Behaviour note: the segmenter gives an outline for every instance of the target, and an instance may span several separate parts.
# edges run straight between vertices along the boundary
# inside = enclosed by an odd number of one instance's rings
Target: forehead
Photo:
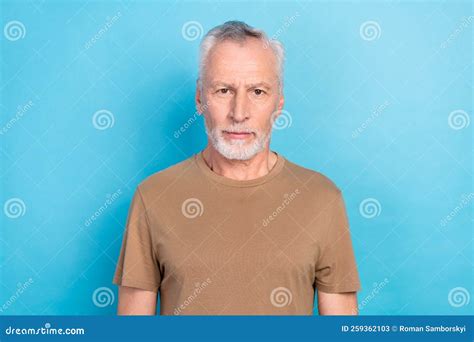
[[[270,48],[265,46],[262,40],[254,38],[249,38],[242,42],[237,42],[228,40],[218,43],[211,49],[206,62],[205,74],[207,79],[211,82],[216,79],[224,79],[233,82],[245,80],[249,82],[266,81],[270,82],[278,79],[278,68],[276,56]]]

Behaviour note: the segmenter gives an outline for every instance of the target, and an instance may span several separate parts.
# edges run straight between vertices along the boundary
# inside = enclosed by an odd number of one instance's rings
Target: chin
[[[238,141],[237,144],[228,143],[227,141],[220,141],[214,146],[217,151],[223,156],[228,159],[233,160],[248,160],[253,158],[257,154],[263,150],[261,145],[254,142],[246,142]]]

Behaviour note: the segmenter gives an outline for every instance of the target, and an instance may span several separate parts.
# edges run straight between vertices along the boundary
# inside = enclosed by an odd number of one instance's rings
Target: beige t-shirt
[[[312,315],[315,289],[331,293],[360,291],[360,283],[353,251],[344,201],[341,192],[332,181],[320,173],[294,164],[279,154],[275,165],[266,175],[252,180],[234,180],[215,173],[207,165],[200,152],[190,158],[152,175],[138,186],[130,208],[121,251],[113,281],[115,284],[160,292],[160,315]]]

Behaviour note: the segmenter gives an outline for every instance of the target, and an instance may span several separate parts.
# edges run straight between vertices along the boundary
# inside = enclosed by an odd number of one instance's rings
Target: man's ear
[[[281,94],[278,105],[278,111],[281,111],[284,105],[284,98],[283,94]]]
[[[201,87],[201,83],[199,79],[197,79],[196,84],[196,92],[195,99],[196,109],[199,115],[203,115],[202,114],[204,110],[202,103],[202,96]]]
[[[276,121],[279,116],[280,115],[284,105],[284,98],[283,94],[281,94],[278,102],[277,107],[275,111],[272,115],[272,124]]]

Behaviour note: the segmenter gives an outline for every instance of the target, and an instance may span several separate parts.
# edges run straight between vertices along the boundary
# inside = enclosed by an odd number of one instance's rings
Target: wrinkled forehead
[[[278,83],[278,66],[276,57],[272,50],[264,45],[260,39],[251,38],[243,42],[225,41],[216,44],[210,52],[207,58],[204,71],[204,76],[208,83],[212,84],[219,80],[225,81],[231,83],[243,84],[263,82],[272,83]]]

